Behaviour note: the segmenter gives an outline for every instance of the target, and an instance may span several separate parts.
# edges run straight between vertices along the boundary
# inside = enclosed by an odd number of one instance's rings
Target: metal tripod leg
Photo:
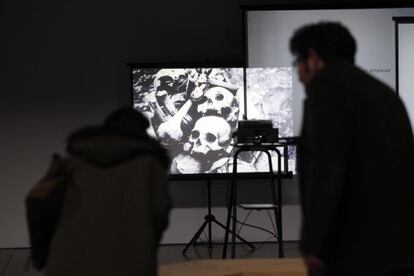
[[[214,215],[212,215],[211,208],[211,180],[207,180],[208,200],[208,214],[204,217],[205,221],[204,222],[196,232],[189,242],[185,247],[182,252],[184,255],[191,244],[192,245],[195,244],[206,227],[207,225],[208,227],[208,248],[212,248],[212,232],[211,223],[213,222],[220,226],[224,229],[226,230],[226,226],[221,223],[217,221]],[[252,244],[247,241],[240,236],[236,234],[236,237],[241,241],[247,245],[254,250],[255,248]],[[232,234],[233,234],[233,232],[229,230]],[[227,230],[226,233],[228,232]]]
[[[197,241],[204,229],[210,222],[206,219],[199,229],[197,231],[190,241],[183,250],[182,253],[185,254],[185,253],[189,247],[189,246],[193,244]]]
[[[196,242],[199,238],[206,227],[209,226],[210,229],[211,227],[211,223],[213,222],[224,229],[226,229],[225,225],[220,222],[216,220],[215,216],[211,215],[207,215],[206,217],[205,215],[205,221],[197,231],[190,241],[183,250],[182,253],[185,254],[188,248],[192,245],[196,243]],[[255,250],[255,249],[254,245],[250,243],[240,236],[240,235],[236,234],[237,238],[248,246],[253,250]],[[211,235],[209,235],[209,242],[208,240],[209,245],[208,248],[212,248],[212,244]],[[230,229],[229,231],[233,236],[233,233]]]

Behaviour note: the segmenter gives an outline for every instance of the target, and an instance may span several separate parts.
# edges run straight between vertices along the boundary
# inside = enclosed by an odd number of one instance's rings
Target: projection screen
[[[272,120],[274,126],[279,128],[279,133],[284,137],[293,135],[293,125],[291,104],[292,100],[292,72],[290,68],[250,68],[246,70],[247,88],[247,99],[244,98],[244,81],[243,68],[239,67],[201,68],[190,67],[174,68],[159,67],[155,65],[151,67],[142,67],[136,65],[131,66],[133,102],[134,108],[144,113],[150,121],[151,126],[147,131],[166,147],[172,160],[170,174],[192,174],[231,173],[233,169],[233,156],[236,149],[235,145],[236,141],[234,134],[238,125],[238,121],[244,118],[244,102],[249,102],[252,119],[266,118]],[[238,172],[252,173],[270,171],[266,153],[261,152],[242,152],[237,161]],[[289,162],[289,169],[294,172],[295,168],[294,152],[288,152],[288,156],[282,156],[281,169],[285,169],[284,165]],[[278,166],[276,153],[271,153],[273,169],[277,171]]]

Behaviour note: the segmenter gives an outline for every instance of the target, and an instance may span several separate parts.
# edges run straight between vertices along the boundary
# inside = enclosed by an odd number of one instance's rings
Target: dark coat
[[[167,226],[171,202],[167,184],[167,175],[169,160],[164,149],[156,142],[143,133],[124,133],[100,127],[90,127],[77,132],[69,140],[68,151],[72,156],[73,180],[68,187],[63,207],[62,216],[53,240],[45,276],[120,275],[156,275],[156,252],[162,233]]]
[[[331,275],[365,275],[378,275],[401,267],[414,266],[414,149],[413,134],[406,111],[399,97],[387,86],[346,61],[338,61],[328,65],[318,73],[307,87],[299,159],[299,165],[303,214],[303,219],[301,249],[305,255],[312,254],[319,256],[326,262]]]

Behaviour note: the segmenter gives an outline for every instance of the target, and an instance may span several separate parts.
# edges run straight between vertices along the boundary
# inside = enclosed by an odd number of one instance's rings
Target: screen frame
[[[243,80],[244,90],[243,97],[246,99],[246,69],[244,61],[233,61],[231,62],[216,62],[212,63],[204,62],[203,63],[197,62],[143,62],[142,63],[136,62],[127,63],[127,67],[129,68],[130,78],[129,82],[130,84],[130,101],[132,107],[134,103],[133,74],[133,69],[150,69],[152,68],[157,69],[161,68],[165,69],[172,68],[238,68],[243,69]],[[235,179],[233,176],[233,172],[219,173],[208,173],[186,174],[169,173],[169,180],[172,181],[199,180],[231,180]],[[269,179],[269,172],[238,172],[236,179]],[[286,179],[293,178],[293,172],[289,170],[285,162],[285,169],[280,172],[280,177]],[[246,101],[245,99],[243,108],[244,116],[246,116]],[[274,177],[278,177],[278,171],[273,172]],[[285,147],[292,146],[292,143],[286,143]],[[281,149],[284,146],[280,146]]]
[[[152,68],[157,69],[164,68],[162,69],[175,68],[239,68],[243,70],[243,79],[245,79],[245,65],[244,61],[215,62],[193,62],[131,62],[126,64],[129,69],[130,77],[129,84],[130,82],[130,102],[132,107],[134,103],[133,74],[133,69],[150,69]],[[232,172],[224,173],[207,173],[185,174],[169,173],[169,180],[172,181],[199,180],[230,180],[232,176]],[[262,178],[268,177],[269,173],[253,172],[248,173],[239,173],[243,179]],[[284,177],[291,178],[290,173],[283,173]],[[244,89],[243,97],[246,97],[246,92]],[[276,171],[274,175],[278,175]]]
[[[414,24],[414,16],[403,16],[401,17],[394,17],[392,18],[395,24],[395,75],[396,73],[395,80],[395,89],[398,96],[399,94],[399,53],[398,48],[399,50],[399,41],[398,43],[399,37],[399,24]]]

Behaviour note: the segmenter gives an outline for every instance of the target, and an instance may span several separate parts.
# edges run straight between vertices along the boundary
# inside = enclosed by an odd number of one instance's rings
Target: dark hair
[[[318,23],[306,25],[296,30],[290,41],[290,49],[292,53],[300,59],[307,59],[309,49],[314,49],[315,51],[326,64],[338,58],[342,58],[354,63],[354,58],[356,51],[356,44],[355,40],[347,28],[339,23],[335,22],[320,22]]]
[[[135,132],[136,131],[144,131],[150,126],[147,118],[141,113],[137,111],[130,107],[123,107],[114,111],[106,118],[104,122],[104,126],[108,128],[122,130]]]

